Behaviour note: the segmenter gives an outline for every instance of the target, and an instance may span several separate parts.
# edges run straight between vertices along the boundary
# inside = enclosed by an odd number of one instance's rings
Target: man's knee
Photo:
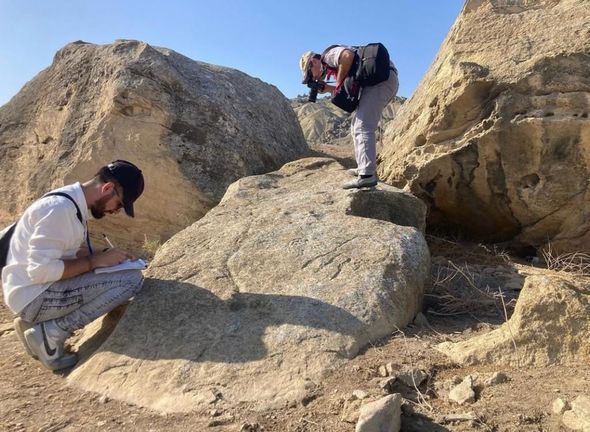
[[[128,270],[127,281],[127,282],[129,286],[134,292],[138,292],[141,288],[143,283],[143,275],[141,271],[142,270]]]

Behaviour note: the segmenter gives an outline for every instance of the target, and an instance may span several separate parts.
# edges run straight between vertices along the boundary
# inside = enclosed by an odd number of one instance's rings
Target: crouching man
[[[127,215],[134,217],[133,202],[143,193],[144,181],[141,170],[129,161],[117,160],[101,168],[94,178],[82,184],[76,183],[54,190],[32,204],[23,214],[19,220],[12,236],[5,266],[2,271],[2,283],[5,302],[17,316],[14,323],[16,332],[28,353],[49,369],[56,370],[67,368],[77,364],[77,355],[64,352],[64,342],[73,332],[129,300],[141,287],[143,279],[141,270],[130,270],[108,273],[94,274],[96,268],[116,265],[127,259],[133,258],[131,254],[118,248],[111,248],[101,252],[93,253],[89,240],[87,222],[90,215],[97,220],[108,214],[116,214],[122,207]]]

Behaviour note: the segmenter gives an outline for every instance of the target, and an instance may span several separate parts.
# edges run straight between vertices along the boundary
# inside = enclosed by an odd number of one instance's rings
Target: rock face
[[[299,158],[308,150],[299,125],[287,99],[274,87],[236,70],[195,61],[167,49],[154,47],[142,42],[121,40],[109,45],[97,45],[80,42],[69,44],[57,52],[52,65],[36,76],[8,103],[0,108],[0,195],[4,204],[0,210],[0,222],[12,221],[32,201],[51,188],[91,177],[100,166],[114,159],[127,159],[139,164],[146,177],[145,193],[136,205],[136,222],[128,232],[132,222],[123,216],[108,220],[108,229],[116,240],[143,241],[145,233],[165,239],[202,216],[221,199],[227,187],[234,181],[244,176],[272,171],[289,161]]]
[[[541,0],[537,1],[467,0],[463,10],[418,89],[386,130],[379,171],[382,180],[399,187],[407,187],[430,205],[429,225],[445,229],[458,229],[480,239],[491,241],[512,241],[514,246],[543,246],[550,242],[554,250],[569,251],[589,250],[590,244],[590,193],[588,178],[590,167],[590,30],[590,9],[586,0]]]
[[[590,323],[588,319],[590,312],[590,291],[587,286],[581,283],[576,285],[561,279],[542,276],[528,276],[511,318],[499,328],[488,333],[457,343],[446,342],[439,345],[438,349],[458,363],[467,364],[492,363],[519,366],[534,365],[538,366],[579,361],[587,361],[590,357]]]
[[[163,411],[185,411],[213,406],[224,409],[244,402],[255,408],[279,407],[310,400],[323,373],[357,354],[364,345],[408,324],[421,306],[424,286],[429,276],[429,252],[422,233],[426,208],[417,198],[385,184],[374,191],[343,191],[339,185],[349,177],[341,165],[330,159],[312,158],[290,163],[270,174],[244,178],[231,185],[221,203],[200,220],[174,236],[160,248],[147,272],[143,291],[131,305],[111,336],[90,359],[74,370],[68,379],[86,389]]]
[[[307,103],[307,97],[294,99],[291,103],[301,125],[305,138],[310,145],[315,146],[326,144],[348,146],[352,146],[352,138],[350,132],[351,114],[344,111],[332,104],[329,99],[318,99],[317,103]],[[404,102],[405,98],[397,97],[387,105],[383,112],[377,134],[378,142],[381,138],[381,131],[385,129],[388,123],[394,118]]]

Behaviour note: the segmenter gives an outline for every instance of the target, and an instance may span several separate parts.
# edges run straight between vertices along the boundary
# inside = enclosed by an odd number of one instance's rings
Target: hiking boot
[[[20,341],[25,348],[28,355],[29,355],[35,359],[39,358],[33,353],[28,344],[26,340],[24,335],[25,331],[26,331],[34,326],[34,324],[28,322],[23,320],[19,316],[13,321],[15,331]]]
[[[343,189],[352,189],[367,188],[376,186],[378,182],[376,175],[372,175],[369,177],[364,178],[360,176],[356,179],[346,183],[343,185]]]
[[[64,353],[64,347],[65,337],[50,336],[46,328],[50,322],[41,322],[23,333],[29,347],[33,353],[37,356],[39,361],[47,368],[51,370],[58,370],[72,367],[77,363],[78,359],[77,354]]]
[[[350,175],[356,177],[359,175],[359,171],[358,168],[351,168],[353,169],[348,169],[347,172]]]

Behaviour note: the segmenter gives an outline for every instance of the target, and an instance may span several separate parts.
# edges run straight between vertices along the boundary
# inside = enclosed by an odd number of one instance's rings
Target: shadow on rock
[[[142,291],[128,309],[124,317],[100,349],[139,359],[151,360],[168,359],[238,363],[263,359],[270,354],[287,350],[295,344],[319,343],[316,339],[321,338],[321,350],[334,353],[348,358],[357,336],[364,331],[365,324],[346,311],[316,299],[301,296],[246,293],[235,293],[227,300],[223,300],[206,289],[189,283],[147,279]],[[87,357],[110,333],[99,330],[81,345],[79,351],[82,357]]]

